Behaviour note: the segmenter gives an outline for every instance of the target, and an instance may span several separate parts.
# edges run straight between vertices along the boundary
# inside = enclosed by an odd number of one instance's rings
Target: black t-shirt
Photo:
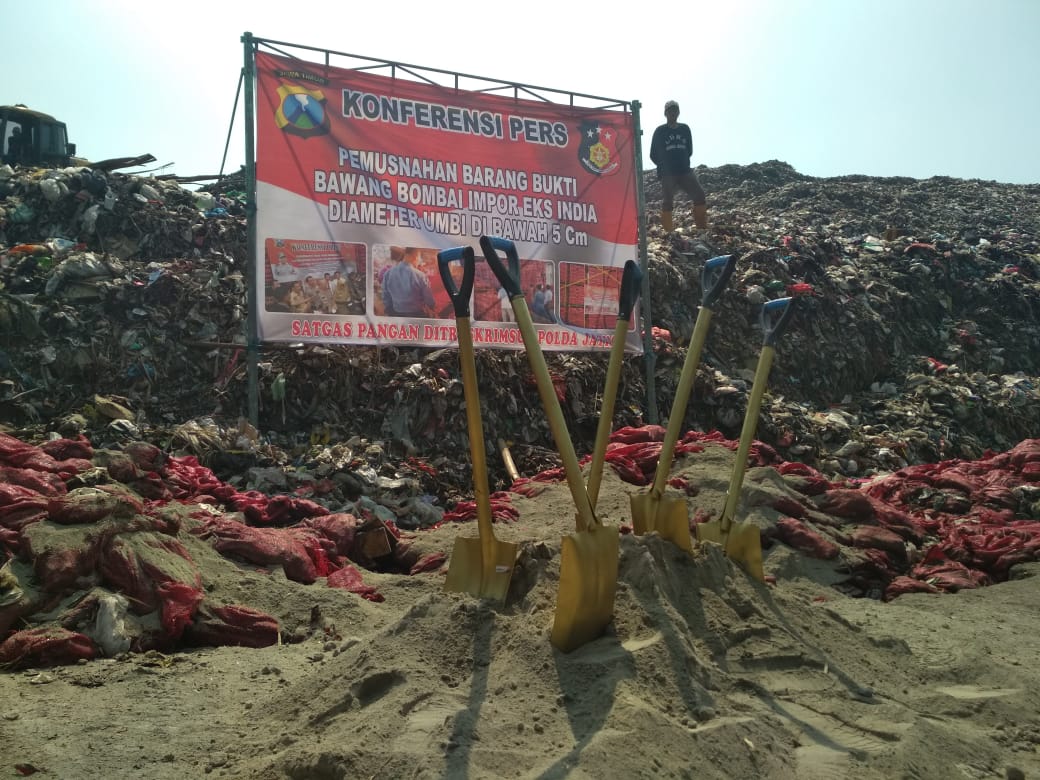
[[[650,152],[650,158],[658,168],[660,175],[675,175],[687,173],[691,170],[690,160],[692,155],[692,134],[688,125],[679,123],[674,127],[664,124],[657,127],[653,135]]]

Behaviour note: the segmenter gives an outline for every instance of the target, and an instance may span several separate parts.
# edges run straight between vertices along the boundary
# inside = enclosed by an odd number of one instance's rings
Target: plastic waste
[[[58,182],[53,179],[43,179],[40,183],[40,188],[44,196],[47,201],[53,203],[60,199],[62,195],[61,188]]]
[[[284,374],[280,372],[272,382],[271,387],[272,399],[278,401],[284,401],[286,394],[286,378]]]
[[[12,247],[8,250],[11,255],[21,255],[42,256],[48,254],[48,247],[44,244],[19,244]]]
[[[84,169],[81,177],[84,188],[92,195],[96,197],[101,197],[108,188],[108,181],[103,172]]]
[[[162,198],[158,190],[150,185],[145,183],[140,186],[138,193],[148,200],[157,201],[162,201]]]
[[[94,625],[90,633],[91,637],[102,651],[106,657],[114,657],[129,651],[131,644],[131,638],[126,625],[126,621],[128,609],[128,601],[124,596],[117,594],[105,594],[98,597],[98,609]]]
[[[8,212],[8,218],[11,223],[20,224],[26,224],[32,222],[35,217],[35,211],[23,202],[16,205],[13,209]]]
[[[48,279],[45,288],[46,295],[53,295],[60,287],[66,279],[87,279],[101,277],[112,277],[107,266],[94,253],[86,252],[70,256],[59,264]]]
[[[14,573],[11,560],[0,566],[0,607],[5,607],[14,605],[22,601],[24,597],[24,592],[20,586],[18,578]]]
[[[95,204],[84,211],[82,218],[82,224],[84,229],[89,233],[95,232],[97,219],[98,218],[100,206]]]
[[[45,239],[44,245],[50,250],[53,257],[59,259],[67,255],[76,246],[76,242],[65,238],[57,237]]]
[[[397,517],[395,513],[386,506],[376,503],[376,501],[365,495],[361,495],[354,505],[354,511],[356,515],[363,519],[368,520],[375,518],[385,523],[390,523],[396,526],[397,522]]]
[[[195,206],[201,211],[206,211],[213,208],[216,204],[215,197],[210,193],[201,191],[195,193]]]

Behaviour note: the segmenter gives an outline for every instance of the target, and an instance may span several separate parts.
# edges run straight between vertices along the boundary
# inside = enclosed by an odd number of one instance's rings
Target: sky
[[[694,165],[715,166],[781,160],[808,176],[943,176],[1023,184],[1040,183],[1040,0],[690,0],[629,4],[531,0],[512,4],[402,0],[364,3],[320,0],[292,4],[150,0],[38,0],[32,3],[2,3],[0,21],[5,43],[0,49],[0,105],[23,103],[65,121],[80,156],[95,160],[151,153],[157,172],[188,176],[235,172],[245,160],[244,101],[236,98],[244,61],[242,34],[355,55],[639,103],[645,168],[653,127],[662,122],[664,101],[675,98],[694,136]]]

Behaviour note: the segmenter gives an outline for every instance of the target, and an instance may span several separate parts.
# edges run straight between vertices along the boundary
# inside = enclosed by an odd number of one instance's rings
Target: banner
[[[508,302],[480,253],[479,239],[483,234],[513,240],[521,258],[520,282],[545,350],[609,350],[616,320],[622,268],[628,259],[638,260],[636,179],[632,114],[624,111],[596,109],[469,91],[350,69],[342,69],[261,52],[257,56],[256,159],[258,331],[262,341],[443,347],[457,344],[453,308],[436,267],[439,250],[469,244],[478,256],[472,304],[472,333],[477,347],[524,348]],[[625,349],[642,352],[634,312]]]

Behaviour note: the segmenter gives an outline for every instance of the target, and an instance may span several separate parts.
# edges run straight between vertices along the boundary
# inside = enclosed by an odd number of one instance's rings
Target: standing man
[[[554,297],[551,284],[547,283],[543,286],[543,308],[547,318],[550,323],[556,323],[557,321],[554,312],[553,299]]]
[[[392,251],[392,264],[383,276],[381,284],[385,315],[390,316],[419,318],[432,316],[435,303],[428,277],[406,260],[406,254],[416,252],[410,249],[407,253],[403,250],[399,252]]]
[[[515,317],[511,302],[508,293],[504,287],[499,287],[498,295],[501,311],[501,322],[516,322]]]
[[[545,295],[543,289],[543,285],[539,283],[534,287],[532,302],[530,308],[535,322],[543,323],[548,321],[545,308]]]
[[[342,275],[340,271],[335,271],[332,280],[333,300],[335,307],[335,313],[342,315],[349,313],[349,305],[351,301],[350,290],[347,281]]]
[[[664,108],[666,123],[657,127],[653,135],[650,152],[651,161],[657,166],[663,192],[661,216],[662,226],[666,232],[671,232],[674,226],[672,216],[675,192],[680,189],[692,199],[695,224],[698,229],[707,229],[706,197],[703,189],[690,163],[692,155],[692,136],[689,126],[678,122],[679,108],[677,101],[668,100]]]

